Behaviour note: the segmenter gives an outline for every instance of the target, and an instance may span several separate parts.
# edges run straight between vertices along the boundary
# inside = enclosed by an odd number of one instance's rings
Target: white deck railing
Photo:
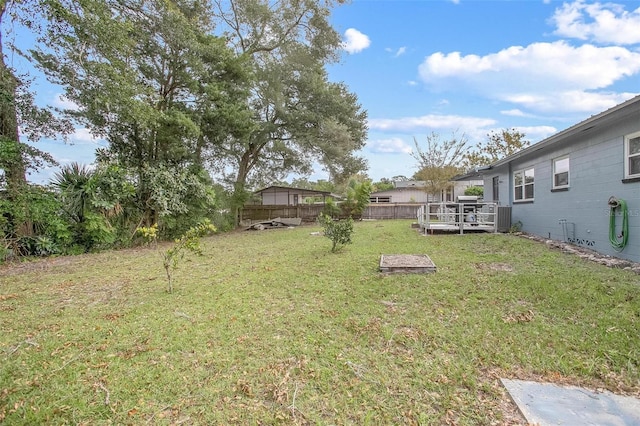
[[[497,207],[496,203],[486,203],[482,202],[466,203],[440,202],[442,203],[429,203],[420,207],[417,213],[417,217],[420,228],[426,233],[430,230],[458,231],[462,235],[465,230],[470,231],[478,231],[497,232]]]

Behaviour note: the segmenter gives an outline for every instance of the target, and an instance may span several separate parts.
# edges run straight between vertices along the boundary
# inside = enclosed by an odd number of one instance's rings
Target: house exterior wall
[[[506,206],[511,205],[512,198],[510,194],[511,188],[509,168],[508,166],[503,166],[491,170],[484,175],[484,201],[489,202],[494,202],[500,205]],[[498,194],[494,194],[493,179],[494,177],[498,179]]]
[[[640,262],[640,182],[623,183],[625,157],[624,136],[640,131],[640,117],[637,113],[624,115],[620,121],[607,125],[596,126],[593,130],[586,129],[565,139],[484,172],[485,199],[493,198],[493,177],[499,177],[499,204],[512,206],[512,224],[522,223],[522,231],[555,240],[564,241],[595,250],[603,254]],[[610,209],[608,203],[610,196],[625,200],[628,206],[629,236],[628,245],[621,251],[616,251],[609,242]],[[534,167],[534,201],[514,201],[514,172],[530,167]],[[553,190],[553,160],[566,154],[569,158],[569,187],[565,190]],[[619,231],[622,218],[618,216],[616,221]]]
[[[412,202],[419,203],[426,203],[428,198],[428,194],[423,189],[419,188],[398,188],[394,189],[372,193],[370,197],[372,199],[376,197],[391,197],[389,202],[394,203],[408,203]]]
[[[262,205],[294,205],[293,198],[293,194],[285,192],[278,192],[270,191],[268,192],[266,191],[261,194],[262,200]]]
[[[274,186],[263,189],[255,193],[253,198],[245,204],[250,205],[281,205],[296,206],[305,203],[306,198],[323,198],[331,196],[329,192],[308,190],[304,189]]]

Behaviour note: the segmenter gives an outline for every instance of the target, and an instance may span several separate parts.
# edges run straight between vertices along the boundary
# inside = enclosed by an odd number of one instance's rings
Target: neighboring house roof
[[[397,189],[408,188],[421,188],[425,187],[426,183],[425,181],[394,181],[393,183],[395,188]]]
[[[424,188],[422,187],[417,187],[415,188],[394,188],[386,190],[373,192],[372,191],[371,195],[382,194],[394,194],[408,192],[414,192],[418,191],[420,192],[424,192]]]
[[[640,112],[640,95],[613,107],[601,113],[594,115],[587,119],[577,124],[519,151],[516,153],[495,162],[489,166],[479,169],[480,172],[499,166],[506,164],[516,159],[528,156],[528,155],[553,145],[559,144],[566,141],[573,136],[601,127],[605,126],[622,118],[628,115],[637,114]],[[625,115],[620,115],[623,111]]]
[[[454,181],[474,181],[478,180],[479,181],[483,180],[482,171],[477,169],[467,173],[458,175],[453,177],[451,180]]]
[[[323,196],[334,196],[328,191],[323,191],[307,189],[279,186],[270,186],[254,192],[254,194],[260,195],[266,192],[271,192],[292,193],[299,194],[304,197]]]

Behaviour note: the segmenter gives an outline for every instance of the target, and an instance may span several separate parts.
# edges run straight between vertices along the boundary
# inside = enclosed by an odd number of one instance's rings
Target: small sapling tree
[[[353,231],[353,219],[350,217],[346,219],[336,221],[326,214],[321,213],[318,218],[319,222],[323,227],[324,231],[324,235],[333,242],[331,252],[336,252],[341,246],[352,243],[351,238]]]
[[[174,246],[166,251],[164,255],[163,265],[165,270],[168,282],[168,292],[173,293],[172,270],[177,268],[178,262],[183,259],[186,251],[188,251],[198,255],[202,255],[202,250],[200,246],[200,238],[208,234],[216,231],[215,227],[207,218],[204,221],[186,231],[180,238],[175,240]]]

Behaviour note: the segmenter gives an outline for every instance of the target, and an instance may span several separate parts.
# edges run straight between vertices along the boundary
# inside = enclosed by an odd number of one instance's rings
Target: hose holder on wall
[[[611,196],[607,202],[610,207],[609,238],[612,247],[617,251],[621,251],[627,246],[629,234],[628,219],[628,208],[625,200],[616,198],[615,196]],[[620,208],[622,215],[622,221],[621,230],[619,234],[616,231],[616,210]]]
[[[611,196],[608,201],[608,205],[613,209],[619,207],[620,203],[620,202],[615,196]]]

